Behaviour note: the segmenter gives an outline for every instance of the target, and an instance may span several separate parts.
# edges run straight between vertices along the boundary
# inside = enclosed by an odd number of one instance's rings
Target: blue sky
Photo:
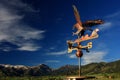
[[[81,19],[83,22],[87,20],[101,19],[105,21],[106,22],[102,25],[96,26],[92,28],[95,29],[96,27],[100,29],[99,34],[99,38],[94,40],[92,40],[93,44],[93,48],[91,49],[89,53],[84,52],[84,54],[82,58],[82,64],[86,64],[94,62],[99,62],[103,61],[108,62],[114,61],[120,59],[119,47],[120,41],[119,32],[120,34],[120,21],[120,4],[119,6],[120,1],[118,0],[109,0],[109,2],[106,0],[10,0],[12,1],[6,0],[0,0],[0,64],[4,64],[21,65],[33,66],[38,65],[43,63],[48,65],[51,67],[59,67],[63,65],[70,64],[77,64],[78,62],[74,52],[70,54],[67,53],[67,46],[66,41],[69,40],[73,40],[77,37],[76,36],[72,36],[72,31],[73,33],[72,27],[76,22],[73,12],[72,4],[73,5],[74,4],[78,8],[80,15]]]

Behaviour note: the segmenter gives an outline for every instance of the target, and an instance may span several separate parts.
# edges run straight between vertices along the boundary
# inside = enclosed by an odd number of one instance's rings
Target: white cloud
[[[112,22],[105,22],[105,23],[99,26],[100,31],[101,30],[105,30],[108,29],[112,27]]]
[[[53,52],[47,53],[47,55],[62,55],[67,54],[67,50],[63,50],[65,51]]]
[[[18,20],[22,18],[22,16],[17,15],[13,15],[9,10],[5,8],[0,6],[0,21],[3,22],[7,23],[7,22],[15,20]]]
[[[7,52],[11,51],[11,47],[4,46],[6,47],[0,47],[0,50]]]
[[[84,53],[82,57],[82,63],[83,65],[95,62],[100,62],[104,61],[104,58],[107,53],[108,52],[100,51],[92,51],[89,53]],[[71,54],[70,53],[69,58],[74,59],[75,58],[76,59],[77,58],[75,54]]]
[[[44,62],[51,63],[59,63],[61,61],[55,60],[48,60]]]
[[[24,11],[31,12],[38,12],[35,10],[30,6],[26,3],[24,2],[23,4],[22,0],[10,0],[12,1],[6,0],[0,0],[1,4],[0,2],[0,5],[5,5],[6,8],[14,9],[15,12],[20,10],[24,12]]]
[[[105,22],[104,24],[100,25],[99,29],[100,28],[102,30],[104,30],[112,28],[118,26],[120,26],[119,22],[120,18],[119,14],[120,16],[120,11],[118,11],[107,15],[104,17],[106,21]]]
[[[18,47],[18,50],[25,51],[35,51],[39,49],[40,48],[42,47],[38,46],[35,46],[37,45],[29,43],[27,44],[22,45],[19,49]]]
[[[18,13],[19,9],[16,8],[28,8],[30,9],[30,7],[32,12],[32,8],[27,5],[28,6],[24,6],[27,4],[22,3],[21,0],[14,0],[10,1],[6,0],[2,0],[0,4],[0,42],[8,42],[14,45],[18,46],[18,49],[15,50],[19,50],[34,51],[35,51],[39,49],[42,46],[38,46],[38,45],[34,43],[34,40],[40,40],[44,38],[43,33],[46,31],[41,30],[37,30],[37,29],[30,27],[32,26],[27,25],[24,23],[22,23],[22,19],[24,18],[24,15],[19,15]],[[16,7],[15,9],[14,7],[15,5]],[[2,51],[6,50],[8,49],[5,49]],[[10,49],[12,50],[11,47]]]
[[[99,62],[104,61],[104,57],[107,53],[108,52],[100,51],[92,51],[92,52],[84,54],[82,60],[83,58],[83,64],[87,64],[95,62]]]
[[[48,49],[53,50],[55,49],[55,47],[51,47]]]
[[[72,58],[77,58],[76,55],[77,54],[69,54],[69,57]]]
[[[115,26],[120,26],[119,21],[120,17],[119,14],[120,16],[120,11],[119,11],[117,12],[116,12],[109,14],[104,17],[105,19],[105,23],[101,25],[99,25],[99,29],[103,31],[104,30],[106,30],[112,28],[114,27],[112,26],[117,27]]]
[[[120,11],[113,13],[106,16],[105,18],[112,18],[119,17],[120,13]]]

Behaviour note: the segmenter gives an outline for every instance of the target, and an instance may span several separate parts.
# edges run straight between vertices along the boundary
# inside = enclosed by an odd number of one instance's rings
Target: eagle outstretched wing
[[[79,13],[75,5],[73,5],[73,7],[75,18],[77,22],[77,24],[78,22],[80,26],[82,26],[82,22],[81,22]]]
[[[97,20],[89,20],[81,24],[85,27],[91,27],[97,25],[103,24],[104,22],[104,21],[100,19],[95,19]]]

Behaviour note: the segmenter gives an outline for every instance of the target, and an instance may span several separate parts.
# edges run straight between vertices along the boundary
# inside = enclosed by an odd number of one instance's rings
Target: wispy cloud
[[[82,58],[82,64],[85,64],[83,65],[95,62],[99,62],[104,61],[104,58],[106,54],[107,56],[107,52],[101,51],[92,51],[89,53],[85,53]],[[77,58],[75,54],[71,54],[68,56],[72,59]]]
[[[12,48],[10,47],[6,46],[4,47],[0,47],[0,51],[1,50],[5,52],[8,52],[12,50]]]
[[[18,50],[25,51],[35,51],[41,48],[40,46],[36,46],[36,45],[32,43],[28,43],[23,45],[19,48],[18,49]]]
[[[75,54],[69,54],[69,57],[72,58],[77,58]]]
[[[62,55],[67,54],[67,50],[65,50],[64,51],[52,52],[46,54],[48,55]]]
[[[107,18],[112,18],[119,17],[120,13],[120,11],[113,13],[106,16],[104,17]]]
[[[0,5],[4,6],[5,4],[5,7],[10,9],[16,12],[21,10],[23,12],[36,12],[36,10],[34,9],[26,3],[23,3],[22,0],[10,0],[12,1],[6,0],[0,0],[1,4],[0,2]]]
[[[55,49],[55,47],[51,47],[48,49],[53,50]]]
[[[106,23],[100,26],[107,27],[102,29],[112,28],[114,26],[115,27],[116,26],[120,26],[119,22],[120,18],[119,14],[120,16],[120,11],[118,11],[107,15],[104,17],[107,22],[104,22]]]
[[[39,46],[33,42],[35,41],[33,40],[40,40],[44,38],[43,33],[46,32],[42,30],[38,30],[22,22],[23,17],[24,19],[24,14],[20,15],[17,13],[21,12],[21,10],[27,9],[29,9],[25,11],[35,11],[35,10],[26,4],[25,5],[22,1],[21,3],[21,0],[14,0],[10,1],[6,0],[1,0],[0,7],[0,42],[8,42],[17,46],[19,48],[17,49],[16,47],[16,50],[22,50],[31,51],[35,51],[39,49],[40,48],[42,47],[40,46]],[[6,50],[4,46],[4,50],[2,51],[7,50],[8,50],[6,46]]]
[[[83,59],[82,57],[83,61],[83,64],[87,64],[95,62],[99,62],[104,61],[104,58],[107,53],[108,52],[100,51],[92,51],[92,52],[84,54]]]
[[[99,26],[100,31],[101,30],[105,30],[108,29],[112,27],[112,22],[105,22],[105,23]]]
[[[119,22],[120,18],[119,14],[120,16],[120,11],[119,11],[112,13],[105,16],[104,15],[105,23],[101,25],[99,25],[99,29],[103,31],[109,29],[114,28],[112,27],[120,26]]]

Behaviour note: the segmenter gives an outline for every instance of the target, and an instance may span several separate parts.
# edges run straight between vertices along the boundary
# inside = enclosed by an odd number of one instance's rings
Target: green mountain
[[[92,74],[105,73],[120,73],[120,60],[119,60],[117,61],[116,61],[108,63],[103,62],[99,63],[94,63],[83,66],[83,73],[87,73],[91,74],[94,73]]]
[[[120,60],[116,61],[107,63],[103,62],[97,63],[92,63],[85,65],[81,67],[81,73],[84,74],[98,74],[113,73],[120,73]],[[60,68],[56,70],[55,71],[56,74],[58,75],[62,74],[60,75],[77,75],[79,71],[78,70],[78,65],[66,65],[64,66],[63,66]]]
[[[53,75],[77,75],[78,73],[78,65],[66,65],[61,67],[57,69],[52,69],[48,66],[44,64],[43,64],[36,66],[31,67],[22,65],[14,65],[16,66],[10,65],[0,64],[0,76],[38,76]],[[120,60],[118,60],[116,61],[107,63],[103,62],[97,63],[93,63],[82,66],[81,69],[82,74],[98,74],[113,73],[120,73]]]

